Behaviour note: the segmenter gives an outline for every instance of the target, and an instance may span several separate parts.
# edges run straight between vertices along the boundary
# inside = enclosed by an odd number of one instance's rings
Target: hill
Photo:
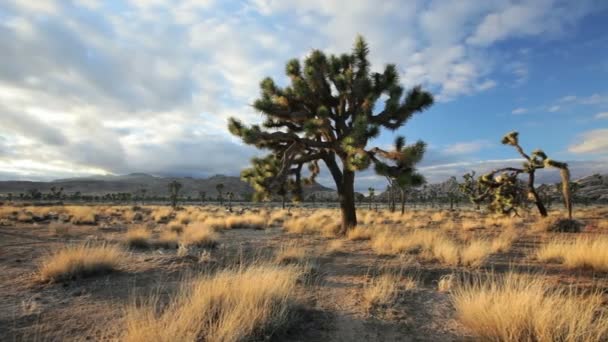
[[[110,193],[134,193],[146,188],[146,196],[166,196],[168,191],[168,184],[175,179],[182,184],[182,195],[197,198],[200,191],[204,191],[208,198],[215,198],[217,194],[216,185],[224,184],[224,192],[234,192],[237,198],[248,198],[254,191],[248,183],[241,181],[239,177],[232,176],[218,175],[207,178],[177,177],[158,177],[143,173],[134,173],[126,175],[109,175],[88,177],[61,179],[48,182],[16,181],[0,181],[0,194],[11,193],[16,196],[20,193],[26,193],[30,190],[36,189],[44,193],[50,192],[51,187],[62,188],[65,194],[70,194],[79,192],[83,195],[102,195]],[[305,198],[309,193],[334,193],[334,190],[316,183],[304,187]]]

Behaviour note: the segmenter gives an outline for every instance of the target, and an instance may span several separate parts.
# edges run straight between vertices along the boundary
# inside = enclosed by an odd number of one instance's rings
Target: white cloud
[[[608,119],[608,112],[601,112],[599,113],[598,113],[594,116],[596,120],[597,119]]]
[[[523,114],[528,112],[528,110],[529,109],[520,107],[515,109],[510,112],[515,115],[518,115]]]
[[[485,140],[474,140],[476,141],[454,143],[444,149],[443,152],[445,154],[471,154],[479,151],[492,145],[491,143]]]
[[[517,4],[511,1],[483,2],[469,0],[454,2],[412,0],[405,7],[402,1],[255,0],[238,4],[209,0],[134,0],[115,6],[99,0],[45,1],[8,1],[0,4],[3,20],[0,26],[1,61],[0,66],[0,138],[11,142],[0,146],[0,168],[38,177],[44,164],[57,173],[111,172],[120,173],[139,171],[165,173],[181,169],[204,175],[224,172],[235,174],[255,151],[240,144],[226,132],[226,117],[237,116],[253,122],[261,119],[249,106],[258,95],[258,82],[267,74],[284,83],[283,68],[287,59],[304,55],[315,47],[334,53],[349,51],[355,35],[360,32],[369,40],[374,69],[379,70],[386,63],[397,63],[405,86],[422,84],[436,93],[439,100],[448,100],[494,88],[497,84],[491,75],[499,61],[486,50],[490,38],[496,40],[521,35],[508,27],[493,38],[485,33],[485,44],[468,44],[467,40],[483,31],[480,27],[490,14],[503,12]],[[540,26],[562,26],[560,14],[534,24],[540,32],[556,30]],[[454,151],[474,150],[473,145],[462,145]],[[568,8],[578,8],[576,4],[566,4]],[[586,101],[602,101],[595,96]]]
[[[550,112],[556,112],[560,110],[561,108],[562,107],[558,105],[554,105],[550,107],[547,110]]]
[[[572,95],[568,95],[563,97],[558,100],[560,102],[572,102],[577,100],[577,96]]]
[[[590,153],[601,153],[605,154],[608,150],[608,129],[596,129],[583,133],[579,138],[580,142],[571,145],[568,150],[573,153],[581,154]]]

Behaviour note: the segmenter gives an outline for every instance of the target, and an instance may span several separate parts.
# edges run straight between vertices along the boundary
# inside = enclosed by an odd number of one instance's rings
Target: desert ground
[[[608,208],[597,206],[576,209],[575,217],[581,224],[581,232],[554,232],[549,228],[564,212],[552,211],[549,218],[542,219],[534,212],[521,212],[519,217],[505,217],[471,209],[408,209],[405,214],[379,210],[358,209],[359,226],[342,237],[336,235],[340,227],[340,212],[336,209],[308,208],[256,208],[236,206],[231,213],[221,206],[184,206],[174,210],[167,206],[119,206],[97,205],[35,206],[8,204],[0,206],[0,341],[75,341],[86,340],[133,341],[361,341],[585,341],[608,340],[608,272]]]

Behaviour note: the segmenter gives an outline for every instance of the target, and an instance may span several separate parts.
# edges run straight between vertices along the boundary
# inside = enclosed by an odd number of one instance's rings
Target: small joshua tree
[[[369,207],[370,211],[372,208],[372,204],[374,199],[375,193],[375,189],[373,187],[369,187],[368,189]]]
[[[418,87],[405,92],[399,81],[398,70],[395,65],[387,65],[382,73],[372,72],[368,57],[369,50],[364,38],[358,37],[352,51],[338,56],[328,56],[318,50],[313,50],[305,59],[303,65],[295,58],[286,64],[286,72],[291,84],[286,87],[280,87],[269,77],[260,83],[261,96],[252,106],[265,116],[265,121],[260,125],[249,126],[233,118],[229,120],[229,131],[239,137],[246,143],[270,151],[269,155],[258,161],[278,164],[278,169],[271,165],[261,181],[253,185],[256,190],[270,191],[275,193],[288,184],[288,178],[293,184],[293,189],[299,193],[303,181],[312,181],[319,173],[321,160],[327,167],[337,187],[342,215],[342,234],[357,224],[354,186],[355,172],[367,169],[373,161],[372,157],[377,151],[366,149],[370,139],[379,135],[381,129],[395,130],[403,126],[413,115],[430,107],[434,101],[432,95]],[[305,165],[309,169],[308,177],[302,177],[302,170]]]
[[[481,185],[475,177],[476,171],[471,171],[470,173],[466,173],[462,176],[463,178],[463,182],[459,184],[459,189],[472,203],[476,205],[476,209],[479,210],[481,201],[480,197],[482,196],[484,191]]]
[[[459,199],[459,193],[460,185],[457,180],[456,177],[452,176],[447,182],[445,187],[446,195],[449,201],[450,205],[450,210],[454,210],[454,203],[458,201]]]
[[[513,146],[517,151],[525,160],[521,168],[508,167],[494,170],[480,177],[478,180],[483,191],[474,201],[480,202],[490,197],[494,198],[492,199],[493,209],[500,209],[505,213],[510,213],[516,210],[524,201],[520,195],[523,191],[522,186],[518,180],[518,175],[527,174],[527,181],[524,186],[529,200],[533,201],[542,217],[546,217],[548,214],[542,200],[535,187],[535,173],[538,169],[549,168],[551,167],[559,169],[562,180],[562,193],[565,207],[568,213],[568,219],[572,220],[572,207],[570,183],[570,172],[566,163],[555,161],[547,157],[544,151],[536,149],[529,156],[519,144],[518,132],[510,132],[503,137],[502,144]]]
[[[220,201],[220,205],[223,205],[223,194],[224,184],[222,183],[220,183],[216,185],[216,189],[218,193],[218,200]]]
[[[171,204],[174,209],[178,207],[177,206],[179,198],[179,193],[182,187],[182,184],[176,180],[174,180],[168,184],[169,194]]]
[[[424,177],[416,171],[415,165],[421,161],[426,149],[426,144],[421,141],[409,146],[405,145],[405,137],[396,137],[393,151],[385,152],[380,150],[374,155],[375,163],[375,172],[386,177],[390,185],[390,189],[399,189],[401,206],[401,213],[405,213],[405,198],[406,192],[409,188],[418,187],[425,183]]]
[[[231,213],[232,211],[232,203],[234,196],[234,192],[230,191],[226,193],[226,194],[228,198],[228,209]]]

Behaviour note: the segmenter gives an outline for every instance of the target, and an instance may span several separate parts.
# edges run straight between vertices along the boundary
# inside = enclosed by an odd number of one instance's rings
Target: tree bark
[[[539,212],[542,217],[547,217],[548,215],[547,211],[543,203],[534,186],[535,178],[535,173],[530,171],[528,181],[528,186],[529,192],[533,195],[535,203]]]
[[[402,188],[401,190],[401,214],[403,215],[405,212],[405,192]]]
[[[341,233],[345,234],[347,231],[357,225],[356,210],[355,206],[354,185],[355,173],[352,171],[345,170],[343,174],[343,190],[340,196],[340,202],[342,214],[342,229]]]
[[[332,153],[328,155],[323,159],[333,178],[337,188],[342,216],[342,223],[341,234],[346,234],[346,232],[357,224],[354,189],[355,172],[347,170],[341,171],[335,159],[335,154]]]

